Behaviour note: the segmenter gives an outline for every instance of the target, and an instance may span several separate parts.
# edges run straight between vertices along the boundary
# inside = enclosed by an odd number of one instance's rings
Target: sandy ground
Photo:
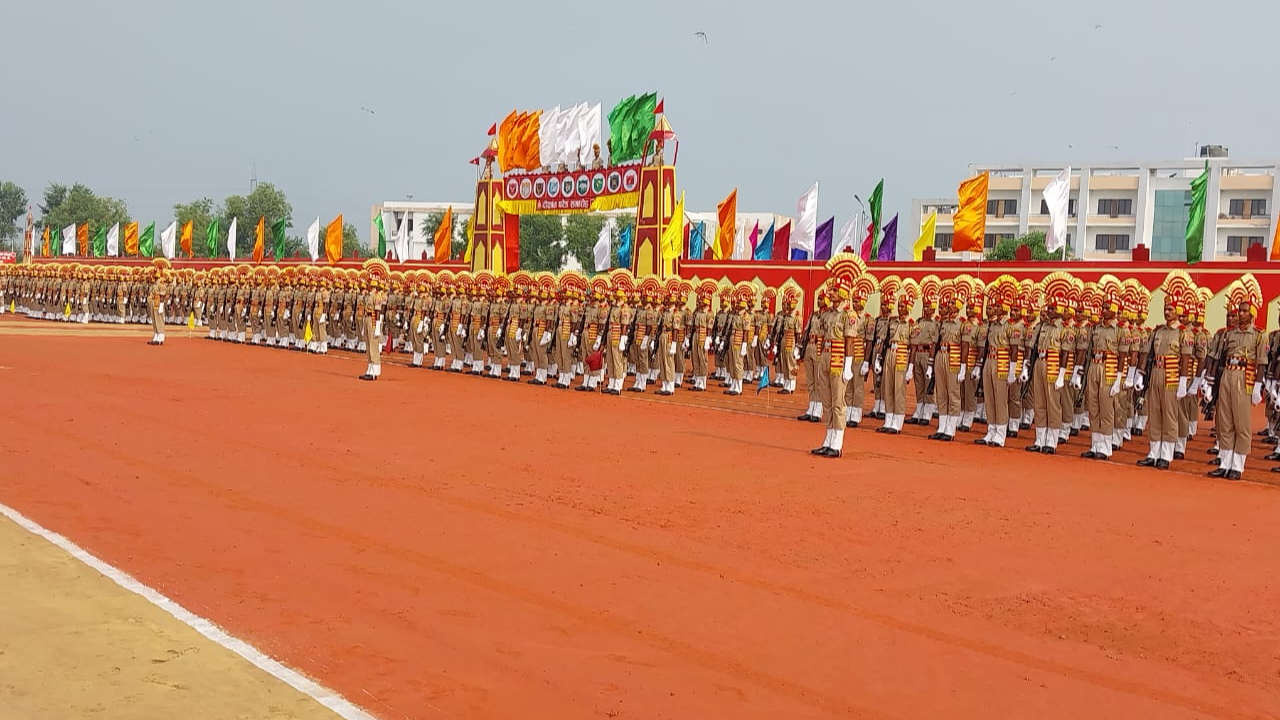
[[[755,397],[612,398],[390,366],[377,384],[356,381],[364,360],[306,355],[177,337],[159,349],[137,339],[11,335],[0,340],[3,393],[0,499],[384,718],[1229,718],[1280,718],[1280,588],[1276,580],[1280,493],[1265,482],[1231,483],[1203,478],[1203,439],[1173,473],[1133,468],[1134,452],[1107,464],[925,441],[918,430],[896,438],[850,430],[840,461],[814,460],[805,451],[822,438],[819,426],[778,419],[801,409],[804,400]]]

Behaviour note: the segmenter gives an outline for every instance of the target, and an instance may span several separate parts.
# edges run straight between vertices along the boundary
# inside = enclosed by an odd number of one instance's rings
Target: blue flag
[[[632,246],[632,226],[624,227],[620,234],[620,241],[619,248],[617,252],[618,262],[618,267],[623,268],[630,268],[631,264]]]
[[[696,260],[701,260],[704,258],[705,240],[705,221],[701,221],[695,225],[691,225],[689,243],[689,259]]]
[[[804,261],[809,260],[809,256],[807,252],[800,249],[792,248],[790,251],[790,259],[793,261]]]
[[[757,261],[767,261],[771,259],[773,251],[775,228],[772,223],[761,240],[757,244],[754,253],[753,259]]]
[[[763,369],[757,389],[757,395],[768,387],[770,383],[770,375],[768,365]]]

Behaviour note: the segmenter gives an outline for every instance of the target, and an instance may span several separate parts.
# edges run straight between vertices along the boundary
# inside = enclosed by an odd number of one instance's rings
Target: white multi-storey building
[[[1280,163],[1230,160],[1222,147],[1204,146],[1200,158],[1160,162],[1096,162],[1072,167],[1067,238],[1073,257],[1089,260],[1127,259],[1138,244],[1147,246],[1152,261],[1185,260],[1185,231],[1191,202],[1190,183],[1209,163],[1203,260],[1242,258],[1250,245],[1269,245],[1276,232],[1273,218],[1280,207],[1280,185],[1276,181]],[[999,239],[1048,229],[1049,218],[1042,191],[1067,163],[1039,163],[1019,165],[970,165],[970,174],[990,172],[986,227],[986,248],[992,248]],[[956,199],[914,199],[911,218],[915,218],[917,231],[933,211],[938,213],[935,245],[939,259],[959,259],[961,254],[950,252]]]

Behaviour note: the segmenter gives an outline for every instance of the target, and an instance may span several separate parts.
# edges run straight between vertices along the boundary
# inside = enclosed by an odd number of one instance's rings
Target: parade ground
[[[1147,445],[1138,437],[1109,463],[1080,460],[1088,437],[1075,438],[1053,457],[1023,453],[1028,433],[1001,451],[970,444],[980,431],[940,444],[909,425],[902,436],[876,435],[874,419],[847,434],[841,459],[813,458],[822,426],[794,421],[808,398],[765,393],[601,396],[404,367],[407,355],[390,357],[378,382],[358,382],[363,355],[319,356],[210,341],[174,328],[164,347],[148,347],[148,328],[37,322],[4,314],[0,329],[0,718],[204,718],[736,719],[1280,718],[1280,490],[1257,444],[1242,483],[1206,478],[1207,427],[1169,472],[1134,467]]]

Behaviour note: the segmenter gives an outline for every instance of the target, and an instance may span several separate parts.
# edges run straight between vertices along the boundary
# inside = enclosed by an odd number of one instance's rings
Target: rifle
[[[506,352],[506,338],[508,333],[509,325],[512,309],[514,304],[509,302],[504,317],[499,330],[499,335],[496,346],[498,350],[504,353]]]
[[[1214,367],[1213,392],[1211,400],[1203,400],[1200,404],[1206,421],[1213,420],[1221,381],[1226,364],[1223,357],[1226,331],[1225,329],[1214,338],[1212,347],[1206,357],[1212,361]],[[1275,348],[1273,342],[1268,351],[1268,369],[1274,360]]]
[[[1020,400],[1025,402],[1028,395],[1034,382],[1034,371],[1036,364],[1039,359],[1039,352],[1038,341],[1044,326],[1047,321],[1042,320],[1037,326],[1037,331],[1029,347],[1030,356],[1030,360],[1027,367],[1028,381],[1024,383],[1020,393]]]
[[[572,330],[571,334],[577,337],[577,347],[574,349],[573,356],[575,360],[580,360],[585,356],[583,351],[586,340],[585,330],[587,307],[583,307],[580,319],[578,319],[576,327]]]
[[[664,314],[660,318],[656,333],[651,338],[650,347],[648,351],[650,364],[654,363],[658,356],[658,346],[660,337],[665,331],[665,325],[666,319]]]
[[[715,344],[716,348],[717,367],[723,367],[727,360],[735,317],[733,313],[726,313],[725,319]]]
[[[976,363],[976,368],[978,371],[975,388],[975,399],[983,399],[985,396],[983,385],[984,372],[985,366],[989,352],[989,344],[990,322],[986,322],[987,334],[984,338],[985,342],[982,346],[981,352]]]
[[[641,311],[638,307],[633,314],[633,317],[623,336],[627,338],[627,346],[630,347],[633,345],[638,323],[638,319]]]
[[[1078,411],[1084,402],[1089,373],[1093,359],[1094,327],[1091,326],[1089,332],[1089,340],[1086,351],[1085,361],[1082,367],[1082,385],[1075,399],[1074,408]]]
[[[1146,393],[1150,386],[1149,383],[1154,363],[1154,344],[1159,327],[1152,329],[1151,337],[1148,344],[1145,361],[1142,370],[1143,388],[1142,392],[1137,394],[1135,401],[1135,415],[1138,415],[1145,404]]]
[[[597,342],[599,342],[602,350],[606,347],[609,341],[609,333],[611,326],[612,317],[611,316],[614,305],[610,302],[605,314],[605,321],[601,327],[601,330],[597,337]]]
[[[780,313],[774,320],[773,327],[770,333],[769,343],[772,354],[775,360],[781,357],[785,323],[785,316]]]
[[[938,321],[938,336],[928,357],[929,367],[932,367],[941,344],[941,327],[942,323]],[[925,393],[927,395],[933,395],[936,384],[937,373],[935,371],[928,381]],[[946,366],[949,372],[949,358]]]
[[[802,361],[806,357],[808,345],[810,340],[812,327],[817,312],[811,312],[803,332],[803,338],[800,347],[800,358]]]

